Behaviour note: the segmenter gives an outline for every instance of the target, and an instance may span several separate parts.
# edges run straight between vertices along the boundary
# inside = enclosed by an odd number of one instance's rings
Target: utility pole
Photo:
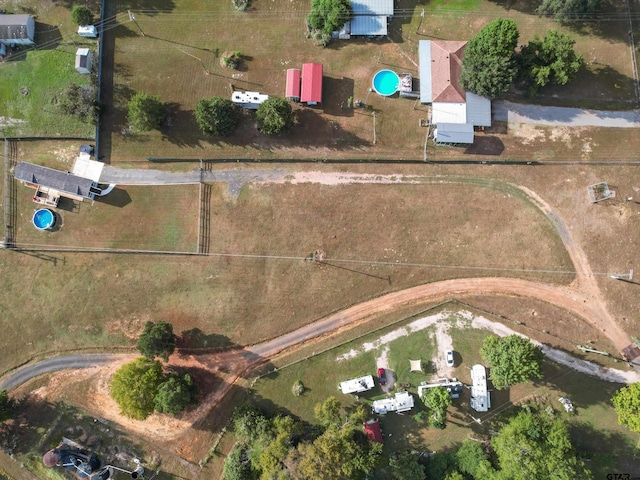
[[[137,22],[133,13],[129,10],[128,9],[128,14],[131,22],[132,20],[134,23],[140,31],[140,32],[144,38],[145,35],[143,31]]]
[[[422,23],[423,20],[425,15],[425,11],[423,7],[420,17],[421,16],[419,24],[416,29],[416,34],[418,34],[420,30]]]

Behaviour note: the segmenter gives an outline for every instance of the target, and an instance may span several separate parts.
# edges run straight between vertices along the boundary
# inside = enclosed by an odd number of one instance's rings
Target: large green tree
[[[329,396],[323,403],[315,405],[314,410],[315,415],[322,425],[327,426],[333,424],[338,424],[342,422],[341,408],[341,404],[337,398],[333,396]]]
[[[246,445],[242,443],[237,443],[225,459],[223,470],[223,480],[252,480],[258,477],[252,468]]]
[[[633,383],[615,392],[612,398],[612,402],[615,408],[618,418],[619,423],[626,426],[635,432],[640,433],[640,383]]]
[[[549,84],[564,85],[575,78],[576,74],[583,64],[583,56],[575,54],[574,47],[575,41],[567,35],[554,30],[549,30],[541,41],[537,35],[521,50],[521,76],[528,79],[532,82],[530,93],[535,94],[539,88]]]
[[[423,392],[422,399],[429,412],[428,422],[432,426],[443,430],[446,426],[446,420],[447,408],[451,405],[452,401],[451,395],[446,388],[440,386],[436,387],[430,388]]]
[[[111,382],[111,395],[120,407],[122,414],[135,419],[143,420],[153,412],[155,405],[155,398],[164,379],[161,363],[143,357],[124,365],[116,371]]]
[[[566,423],[560,418],[553,418],[544,413],[521,412],[515,417],[492,439],[491,444],[496,454],[500,468],[498,478],[507,478],[512,480],[553,479],[567,480],[582,479],[587,480],[593,477],[582,461],[577,458],[571,444]]]
[[[142,131],[149,131],[158,128],[164,120],[166,115],[165,107],[158,96],[147,94],[143,92],[138,92],[133,95],[128,106],[128,122],[136,129]]]
[[[75,24],[82,26],[89,25],[93,23],[93,14],[91,10],[87,7],[83,5],[74,5],[72,9],[72,19]]]
[[[353,12],[350,0],[312,0],[311,5],[311,11],[307,17],[307,23],[314,29],[325,33],[330,34],[334,31],[338,30],[348,21],[353,17]]]
[[[455,454],[459,471],[474,478],[489,478],[488,472],[492,470],[489,458],[482,443],[470,440],[465,440]]]
[[[0,423],[4,422],[9,419],[13,417],[14,413],[14,404],[12,400],[8,395],[7,390],[2,390],[0,393]]]
[[[155,406],[155,410],[161,413],[167,413],[176,414],[182,411],[194,401],[195,387],[191,379],[190,375],[186,374],[181,376],[177,374],[173,374],[168,378],[159,386],[158,391],[154,399]]]
[[[536,10],[536,13],[551,16],[556,20],[563,23],[565,22],[587,18],[598,10],[600,4],[600,0],[543,0]]]
[[[411,452],[405,451],[398,454],[396,457],[392,457],[389,462],[389,466],[391,471],[391,475],[394,480],[425,480],[425,471],[423,466],[418,461],[418,455]]]
[[[166,362],[175,349],[176,342],[172,324],[164,321],[160,321],[156,323],[147,320],[143,331],[139,337],[137,343],[137,349],[142,355],[150,359],[157,357],[161,358]]]
[[[194,114],[197,122],[203,133],[211,135],[224,136],[230,135],[235,129],[239,120],[239,115],[237,109],[230,100],[222,97],[213,97],[210,99],[201,99],[196,105]]]
[[[290,129],[294,123],[294,113],[290,104],[287,100],[279,97],[271,97],[259,106],[256,113],[256,117],[259,125],[260,131],[268,135],[278,135]]]
[[[463,88],[479,95],[492,99],[503,93],[507,92],[517,73],[517,64],[515,60],[515,49],[518,43],[519,32],[513,20],[500,18],[493,21],[486,26],[473,38],[467,44],[462,62],[461,84]]]
[[[490,335],[485,338],[480,351],[482,357],[490,366],[490,378],[495,388],[503,389],[515,384],[526,382],[530,380],[542,378],[542,369],[543,355],[540,349],[528,339],[517,335],[512,335],[502,338],[495,335]]]

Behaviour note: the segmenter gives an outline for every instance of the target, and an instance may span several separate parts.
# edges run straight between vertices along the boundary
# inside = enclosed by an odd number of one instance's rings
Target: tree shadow
[[[176,342],[176,346],[179,350],[212,349],[229,348],[238,347],[229,338],[223,335],[215,334],[207,334],[198,328],[193,328],[193,329],[182,331]]]
[[[183,147],[198,147],[202,145],[202,135],[199,127],[196,121],[192,110],[182,110],[178,103],[165,103],[166,117],[164,122],[159,129],[162,135],[162,141],[167,141],[175,145]]]

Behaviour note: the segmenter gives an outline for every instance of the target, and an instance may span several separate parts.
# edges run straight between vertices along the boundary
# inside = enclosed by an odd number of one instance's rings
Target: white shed
[[[91,51],[87,48],[79,48],[76,53],[75,68],[78,73],[83,74],[91,74],[92,56]]]

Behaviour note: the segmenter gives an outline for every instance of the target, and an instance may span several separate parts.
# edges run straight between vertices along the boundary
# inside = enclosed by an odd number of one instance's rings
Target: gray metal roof
[[[384,15],[389,17],[393,16],[393,12],[394,0],[351,0],[351,5],[355,16],[364,15],[370,15],[374,16],[379,15]]]
[[[419,64],[420,86],[420,103],[432,103],[433,100],[432,95],[432,85],[431,81],[432,77],[431,66],[432,63],[431,58],[431,40],[419,40]]]
[[[466,93],[466,123],[476,126],[491,127],[491,101],[487,98],[475,94],[468,91]]]
[[[34,184],[86,198],[93,198],[95,194],[89,190],[95,185],[93,180],[77,176],[70,173],[49,168],[25,162],[20,162],[15,168],[14,175],[17,180]]]
[[[474,125],[466,124],[440,123],[436,125],[436,132],[435,141],[439,144],[445,143],[458,144],[472,144],[474,140]]]
[[[2,14],[0,17],[0,40],[23,39],[30,39],[28,32],[27,23],[29,22],[30,16],[25,14]]]
[[[379,36],[387,35],[387,16],[355,16],[351,21],[351,35],[358,36],[356,35]]]

